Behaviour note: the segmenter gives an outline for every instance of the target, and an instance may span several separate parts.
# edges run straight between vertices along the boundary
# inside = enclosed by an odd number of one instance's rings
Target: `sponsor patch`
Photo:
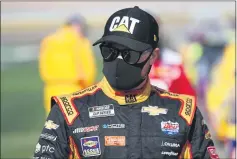
[[[161,92],[161,94],[162,96],[172,96],[172,97],[178,97],[180,95],[176,93],[168,92],[168,91]],[[158,88],[159,89],[159,88]],[[160,90],[159,91],[160,91]]]
[[[83,154],[84,157],[97,156],[99,156],[101,153],[100,144],[99,137],[97,136],[92,136],[90,137],[85,137],[80,139],[81,143],[81,146]]]
[[[43,145],[42,148],[42,153],[47,152],[54,153],[55,149],[55,148],[48,145],[47,146]]]
[[[211,146],[207,147],[207,149],[211,159],[219,159],[219,157],[217,153],[216,154],[216,150],[214,146]]]
[[[137,101],[136,96],[136,95],[131,94],[129,95],[125,95],[125,102],[128,103],[135,103]]]
[[[114,116],[115,114],[114,108],[113,104],[108,104],[110,105],[96,106],[88,108],[89,113],[89,117],[92,118],[103,117]]]
[[[49,121],[46,121],[44,127],[45,125],[45,128],[50,130],[53,129],[55,130],[60,126],[56,124],[51,120],[47,120]]]
[[[176,148],[180,147],[180,144],[179,143],[175,143],[165,142],[162,141],[162,142],[161,146],[166,147],[176,147]]]
[[[50,134],[46,133],[42,134],[41,133],[40,138],[41,138],[52,141],[56,141],[57,137],[58,136],[54,136]]]
[[[192,103],[192,99],[191,98],[187,98],[186,101],[185,114],[186,115],[191,116]]]
[[[89,132],[98,131],[99,125],[97,125],[88,127],[78,128],[74,129],[73,133],[75,134],[76,133]]]
[[[105,136],[105,146],[125,146],[125,136]]]
[[[118,31],[121,32],[125,32],[131,34],[133,34],[133,32],[137,24],[139,24],[140,20],[139,20],[135,18],[126,16],[120,17],[121,16],[118,16],[114,17],[111,23],[110,28],[109,27],[110,32]]]
[[[53,96],[53,100],[59,105],[60,109],[61,110],[68,125],[72,125],[75,120],[79,114],[79,113],[75,106],[73,102],[73,96],[71,95],[67,96]]]
[[[103,124],[103,126],[101,127],[106,128],[125,128],[125,124]]]
[[[174,135],[178,133],[179,133],[179,123],[175,122],[167,121],[164,122],[163,120],[161,123],[161,129],[165,134],[170,135]]]
[[[209,130],[205,132],[205,138],[207,139],[211,139],[211,133],[209,131]]]
[[[36,146],[35,153],[36,153],[40,152],[41,148],[41,146],[38,142]]]
[[[164,155],[173,156],[177,156],[178,154],[178,152],[169,151],[171,152],[162,151],[161,154]]]
[[[95,91],[93,90],[99,87],[96,85],[92,85],[94,86],[89,87],[77,92],[75,92],[71,95],[75,96],[82,95],[86,93],[86,92],[90,92]]]
[[[157,107],[159,106],[151,106],[145,107],[146,106],[142,107],[141,112],[143,113],[147,113],[151,116],[156,116],[162,114],[167,114],[168,110],[169,109],[161,108]]]
[[[74,114],[71,104],[70,104],[68,99],[66,98],[68,97],[60,97],[61,101],[62,101],[65,108],[68,116],[70,116]]]
[[[195,112],[196,107],[195,104],[195,97],[191,96],[180,95],[180,97],[179,95],[180,99],[185,103],[181,106],[180,112],[179,114],[186,120],[189,125],[191,125]]]

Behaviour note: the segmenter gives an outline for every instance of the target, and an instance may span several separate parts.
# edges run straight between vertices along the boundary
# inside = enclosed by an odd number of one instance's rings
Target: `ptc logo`
[[[49,145],[45,146],[46,145],[42,146],[42,153],[47,152],[54,153],[55,149],[54,147],[50,147]]]
[[[133,34],[134,30],[136,26],[136,24],[140,22],[140,20],[130,17],[126,16],[121,17],[117,16],[115,17],[114,17],[111,23],[109,30],[111,32],[115,31],[126,32],[132,34]]]

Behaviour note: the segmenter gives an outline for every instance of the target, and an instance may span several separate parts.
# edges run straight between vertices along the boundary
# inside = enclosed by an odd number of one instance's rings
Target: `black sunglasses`
[[[135,64],[137,64],[141,57],[142,53],[144,53],[144,51],[142,52],[136,51],[129,49],[119,49],[114,47],[110,44],[108,44],[102,43],[100,46],[101,53],[105,61],[112,61],[116,59],[119,55],[120,54],[125,62],[132,65]],[[151,50],[149,53],[151,54],[147,57],[148,59],[152,53],[152,48],[147,50]],[[146,61],[145,59],[144,61]]]

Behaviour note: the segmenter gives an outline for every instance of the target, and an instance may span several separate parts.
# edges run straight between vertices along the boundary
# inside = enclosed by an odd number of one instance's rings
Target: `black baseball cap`
[[[120,10],[116,12],[107,20],[102,38],[95,42],[93,45],[94,46],[100,43],[107,42],[112,42],[120,44],[125,46],[133,50],[138,51],[144,51],[150,48],[156,48],[159,40],[158,31],[159,33],[159,27],[154,17],[152,16],[148,13],[139,8],[140,7],[135,6],[134,8],[128,8]]]

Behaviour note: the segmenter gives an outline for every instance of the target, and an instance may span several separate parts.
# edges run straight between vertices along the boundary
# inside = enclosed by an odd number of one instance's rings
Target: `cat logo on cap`
[[[118,16],[117,16],[115,17],[114,17],[112,21],[109,29],[111,32],[115,31],[126,32],[130,34],[133,34],[135,26],[137,26],[135,25],[141,21],[139,20],[131,17],[125,16],[122,17],[122,18]]]

